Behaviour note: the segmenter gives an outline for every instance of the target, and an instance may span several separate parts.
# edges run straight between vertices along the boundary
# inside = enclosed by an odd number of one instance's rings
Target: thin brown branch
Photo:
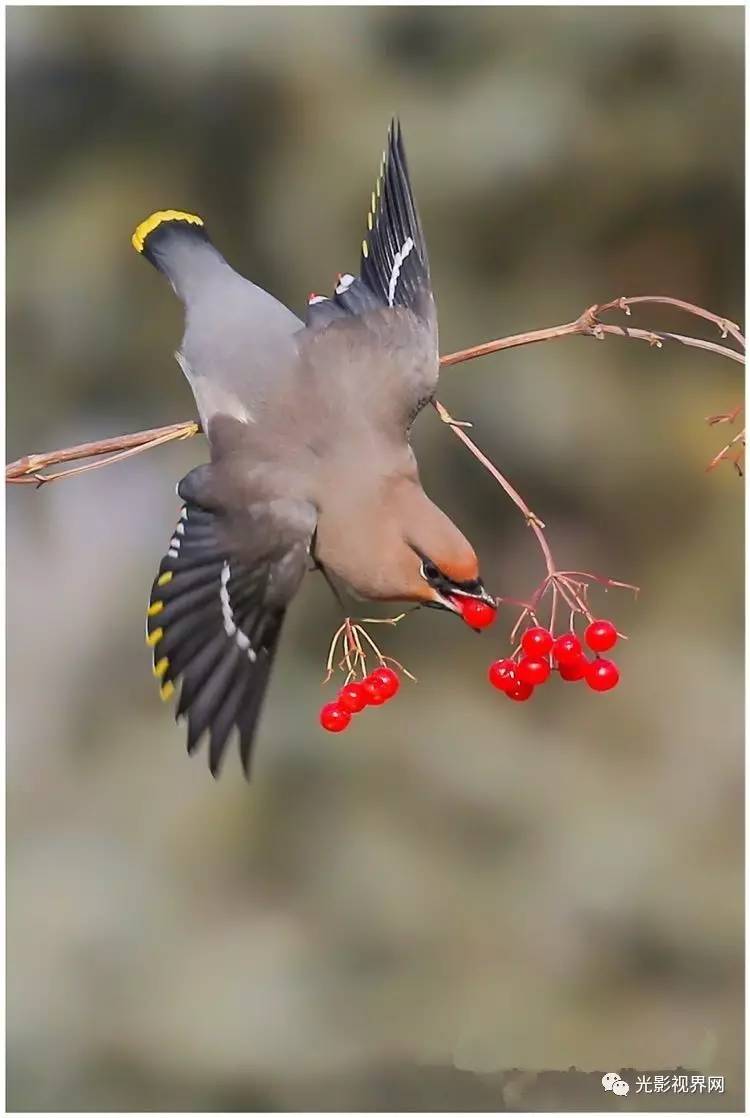
[[[579,335],[592,331],[586,329],[584,323],[584,316],[570,323],[548,328],[509,336],[484,343],[440,357],[441,367],[447,367],[504,350],[540,342],[549,341],[568,336]]]
[[[745,346],[745,339],[738,325],[725,318],[698,306],[677,298],[665,296],[638,296],[634,297],[622,297],[609,303],[599,305],[598,314],[604,313],[609,310],[619,309],[630,315],[630,306],[638,304],[655,304],[668,305],[714,324],[719,330],[722,338],[729,336],[733,337],[744,350]]]
[[[708,473],[723,462],[730,462],[741,477],[744,475],[744,463],[746,440],[746,428],[744,427],[716,454],[706,468]],[[744,410],[744,406],[741,402],[728,412],[716,414],[706,417],[706,422],[711,426],[727,423],[733,425]]]
[[[559,593],[571,608],[579,611],[591,619],[586,606],[576,589],[569,572],[562,572],[557,569],[550,545],[544,532],[545,524],[530,508],[518,492],[498,468],[466,433],[462,426],[455,422],[440,401],[434,400],[434,406],[442,421],[448,425],[453,433],[498,483],[521,512],[536,538],[544,558],[547,574],[530,603],[525,605],[516,630],[526,616],[535,617],[535,611],[548,589],[552,589],[553,611]],[[516,629],[511,639],[512,644]]]
[[[733,424],[744,409],[744,404],[738,404],[728,412],[716,414],[705,417],[707,423],[711,426],[724,423]]]
[[[737,325],[723,317],[684,301],[665,296],[622,297],[605,303],[591,305],[574,321],[545,329],[527,332],[498,339],[441,357],[441,366],[449,366],[511,348],[573,336],[592,336],[600,338],[606,333],[643,340],[659,347],[664,340],[673,340],[685,345],[705,349],[744,364],[744,357],[729,347],[675,333],[663,333],[600,323],[601,315],[613,310],[620,310],[630,316],[630,306],[636,304],[656,304],[669,305],[716,325],[723,337],[732,336],[744,350],[745,340]]]
[[[48,482],[77,475],[88,470],[101,467],[169,442],[188,438],[200,432],[200,425],[194,421],[185,421],[162,427],[90,442],[55,451],[27,455],[6,466],[6,482],[16,484],[34,484],[38,487]],[[53,465],[90,458],[100,458],[105,455],[111,456],[82,466],[52,474],[44,474],[40,472]]]
[[[462,425],[455,422],[440,401],[434,400],[434,406],[442,421],[448,425],[453,433],[498,483],[519,509],[536,536],[544,556],[548,574],[553,574],[555,570],[554,561],[543,530],[545,526],[543,521],[531,510],[518,492],[501,472],[466,433]]]
[[[666,304],[716,326],[723,338],[730,337],[744,349],[745,340],[738,326],[729,320],[685,301],[666,296],[623,297],[587,308],[577,319],[561,325],[500,338],[443,356],[440,360],[441,366],[447,367],[504,350],[571,336],[591,336],[602,340],[606,334],[645,341],[659,348],[666,340],[708,351],[744,364],[744,356],[730,347],[706,340],[669,332],[659,332],[600,322],[601,315],[617,309],[630,316],[630,307],[637,304]],[[16,484],[33,484],[38,486],[105,466],[167,442],[188,438],[198,433],[201,427],[194,421],[185,421],[163,427],[91,442],[49,452],[24,456],[6,467],[6,482]],[[520,508],[532,528],[542,525],[509,483],[485,459],[484,464]],[[53,466],[89,458],[96,459],[85,466],[50,474],[41,472]],[[460,423],[444,413],[441,417],[459,437]],[[482,455],[468,437],[463,440],[476,456]],[[443,405],[435,404],[439,412]]]
[[[743,464],[744,462],[744,452],[746,440],[746,432],[744,427],[737,435],[716,454],[706,468],[707,472],[712,470],[723,461],[730,461],[741,478],[744,474]],[[735,446],[739,449],[734,450]]]
[[[602,339],[606,335],[622,336],[645,341],[651,346],[661,348],[664,341],[676,341],[686,346],[702,349],[730,359],[744,365],[745,361],[744,355],[726,346],[706,340],[669,332],[651,331],[625,326],[597,323],[593,330],[595,336]]]

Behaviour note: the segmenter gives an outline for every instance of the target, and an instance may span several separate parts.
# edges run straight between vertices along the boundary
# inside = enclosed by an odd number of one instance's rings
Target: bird
[[[162,699],[170,700],[180,686],[175,718],[187,721],[187,750],[192,755],[207,734],[209,771],[216,777],[233,731],[237,732],[241,762],[248,780],[255,733],[287,610],[308,570],[316,568],[360,600],[409,602],[461,614],[464,602],[477,600],[497,605],[481,580],[476,550],[450,518],[426,495],[409,437],[416,416],[435,397],[439,371],[437,316],[426,245],[410,181],[401,126],[395,119],[390,127],[361,242],[359,274],[340,274],[331,297],[309,295],[304,321],[272,295],[236,272],[212,243],[202,217],[180,210],[159,210],[136,226],[132,246],[167,279],[184,307],[184,333],[175,357],[191,387],[211,460],[195,467],[177,484],[181,513],[154,580],[147,610],[147,638]]]

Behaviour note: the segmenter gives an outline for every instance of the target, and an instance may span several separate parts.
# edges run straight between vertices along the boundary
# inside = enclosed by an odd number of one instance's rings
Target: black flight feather
[[[147,621],[147,639],[153,650],[154,673],[160,680],[162,698],[169,699],[178,684],[181,688],[175,716],[187,718],[189,753],[195,752],[205,732],[209,734],[209,768],[217,776],[233,728],[238,728],[243,769],[249,771],[250,750],[283,617],[283,610],[267,601],[270,568],[268,560],[248,567],[230,553],[220,536],[216,515],[187,501],[152,588]]]
[[[400,124],[394,120],[389,130],[386,148],[368,213],[366,234],[362,246],[359,277],[340,275],[332,298],[312,296],[307,307],[306,324],[314,330],[324,329],[339,317],[351,315],[359,316],[384,307],[401,307],[410,310],[424,320],[434,315],[427,249],[410,181]]]
[[[431,293],[431,288],[427,250],[410,182],[400,124],[394,120],[389,131],[384,161],[372,200],[374,204],[368,216],[368,230],[363,243],[360,270],[361,278],[383,305],[407,307],[419,314],[423,311],[424,301]]]

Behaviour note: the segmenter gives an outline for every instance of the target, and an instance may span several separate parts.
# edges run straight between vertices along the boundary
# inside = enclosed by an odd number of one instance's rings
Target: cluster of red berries
[[[350,723],[352,715],[360,712],[368,706],[379,706],[394,697],[400,688],[400,681],[395,671],[382,664],[361,681],[353,680],[342,686],[336,701],[325,704],[321,709],[319,717],[321,726],[327,731],[336,733],[345,730]]]
[[[612,660],[602,658],[599,654],[613,648],[618,638],[618,632],[610,620],[593,620],[584,631],[584,642],[596,655],[593,660],[588,659],[578,637],[571,631],[554,638],[550,630],[537,626],[525,630],[521,643],[521,654],[518,658],[498,660],[490,666],[488,675],[491,685],[515,701],[522,702],[529,699],[537,686],[547,681],[555,663],[561,679],[570,682],[582,680],[594,691],[605,692],[615,687],[619,681],[619,670]]]

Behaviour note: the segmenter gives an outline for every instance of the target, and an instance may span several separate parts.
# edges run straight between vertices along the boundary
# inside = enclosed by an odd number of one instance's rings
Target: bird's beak
[[[497,608],[498,603],[496,598],[488,592],[481,582],[475,591],[469,592],[462,589],[457,589],[449,593],[448,597],[452,599],[452,607],[455,611],[460,612],[460,600],[469,598],[474,600],[481,601],[494,608]],[[458,605],[453,600],[453,599],[458,599]]]
[[[434,588],[431,588],[432,595],[432,599],[423,603],[429,608],[441,609],[460,614],[460,608],[456,602],[449,596],[440,592]]]
[[[489,593],[480,581],[478,586],[470,591],[457,587],[453,588],[444,587],[439,590],[435,587],[431,588],[434,596],[432,601],[425,604],[434,608],[443,609],[462,615],[461,600],[471,599],[481,601],[493,608],[497,608],[497,599]]]

